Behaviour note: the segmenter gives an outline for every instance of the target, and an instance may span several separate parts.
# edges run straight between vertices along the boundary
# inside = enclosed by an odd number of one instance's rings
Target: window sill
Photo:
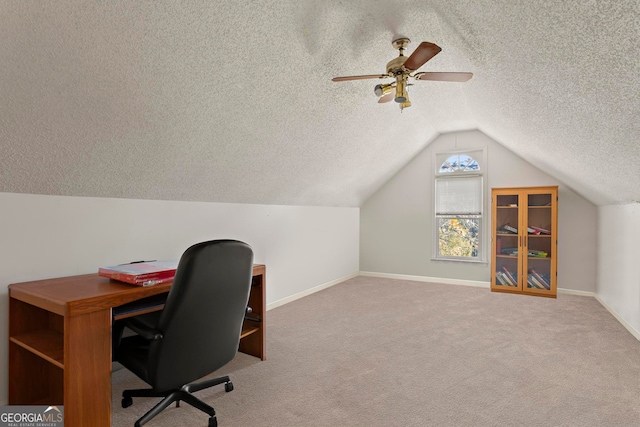
[[[431,261],[439,261],[454,262],[458,262],[476,264],[481,264],[488,265],[489,263],[488,261],[480,260],[463,259],[451,258],[431,258]]]

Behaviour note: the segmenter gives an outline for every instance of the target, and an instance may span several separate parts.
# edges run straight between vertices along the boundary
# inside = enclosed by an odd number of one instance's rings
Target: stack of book
[[[516,247],[508,247],[510,248],[505,248],[501,249],[500,253],[503,255],[516,256],[518,255],[518,248]]]
[[[548,230],[540,227],[529,225],[531,226],[527,226],[528,234],[539,235],[543,234],[544,235],[549,235],[552,233]]]
[[[528,249],[528,256],[531,257],[535,257],[544,258],[548,257],[548,253],[543,251]]]
[[[498,230],[499,233],[514,234],[518,234],[518,230],[517,227],[514,227],[507,223],[500,227]]]
[[[544,258],[548,257],[548,253],[544,251],[529,249],[528,250],[528,257],[531,257]],[[504,255],[513,256],[517,256],[518,254],[518,248],[516,247],[511,247],[507,248],[504,248],[500,250],[500,254]]]
[[[528,273],[527,282],[529,288],[542,289],[550,290],[550,275],[541,275],[537,273],[534,269],[530,269]]]
[[[548,230],[540,227],[530,225],[526,228],[529,235],[549,235],[552,233]],[[507,223],[498,228],[498,233],[513,234],[518,234],[518,230],[517,227],[514,227]]]
[[[173,281],[178,263],[177,259],[167,261],[158,261],[136,262],[114,266],[99,268],[98,274],[103,277],[139,286],[149,286]]]
[[[518,283],[517,274],[509,271],[506,267],[502,266],[502,271],[496,271],[496,280],[498,284],[506,286],[517,287]]]

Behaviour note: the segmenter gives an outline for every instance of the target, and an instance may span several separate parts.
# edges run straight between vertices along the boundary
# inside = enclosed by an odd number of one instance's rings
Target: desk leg
[[[64,334],[64,399],[65,427],[111,427],[111,316],[110,309],[84,314],[65,317]]]

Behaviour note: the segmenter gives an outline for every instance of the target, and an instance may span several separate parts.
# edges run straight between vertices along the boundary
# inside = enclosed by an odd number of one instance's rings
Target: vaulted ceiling
[[[298,205],[358,206],[440,133],[477,128],[598,205],[640,201],[640,3],[636,0],[524,1],[502,0],[350,0],[154,1],[0,0],[0,191],[41,194]],[[390,42],[400,36],[411,38],[408,55],[424,40],[438,44],[443,49],[419,71],[471,71],[475,76],[467,83],[416,81],[409,91],[413,105],[401,112],[396,103],[379,104],[372,90],[378,79],[333,83],[334,76],[384,73],[386,63],[397,55]]]

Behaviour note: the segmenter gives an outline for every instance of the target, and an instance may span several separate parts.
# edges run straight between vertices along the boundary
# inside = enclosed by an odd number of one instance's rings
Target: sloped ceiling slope
[[[575,2],[491,0],[457,1],[399,1],[327,0],[112,2],[70,0],[26,1],[0,0],[0,191],[59,195],[302,205],[357,206],[440,133],[478,128],[599,205],[640,200],[640,167],[639,85],[640,6],[636,0]],[[412,39],[408,54],[426,39],[444,49],[420,71],[472,71],[475,77],[467,83],[416,82],[409,89],[413,106],[401,112],[395,103],[378,104],[372,90],[377,80],[331,83],[333,76],[383,73],[385,64],[397,55],[390,42],[401,35]]]

